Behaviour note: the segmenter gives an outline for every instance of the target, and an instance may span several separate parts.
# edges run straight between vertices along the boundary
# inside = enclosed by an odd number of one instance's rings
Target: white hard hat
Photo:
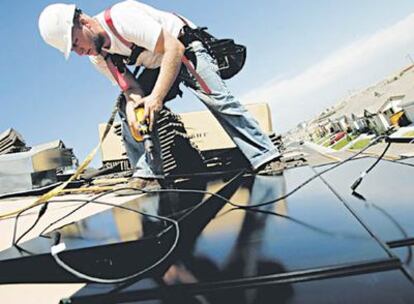
[[[39,17],[39,22],[38,22],[40,33],[45,42],[61,51],[68,60],[72,46],[72,30],[73,22],[76,6],[73,4],[65,4],[59,3],[47,6],[42,12]]]

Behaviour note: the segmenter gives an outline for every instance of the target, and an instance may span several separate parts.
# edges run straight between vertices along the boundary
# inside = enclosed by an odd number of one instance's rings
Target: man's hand
[[[152,131],[155,121],[157,113],[162,109],[163,105],[163,100],[154,96],[152,94],[148,96],[143,98],[145,110],[144,115],[145,119],[149,119],[149,127],[150,131]]]
[[[151,94],[144,98],[145,110],[145,117],[149,119],[150,126],[149,127],[151,132],[152,130],[156,119],[156,115],[162,108],[164,99],[171,87],[179,72],[181,65],[181,59],[184,53],[185,49],[184,45],[176,38],[166,31],[162,30],[158,38],[154,51],[154,53],[163,55],[160,68],[160,72]]]

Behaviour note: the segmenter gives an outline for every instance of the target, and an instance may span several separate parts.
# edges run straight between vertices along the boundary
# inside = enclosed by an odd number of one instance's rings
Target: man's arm
[[[154,122],[155,116],[162,108],[164,99],[168,93],[178,74],[181,66],[181,59],[184,53],[185,49],[184,45],[176,38],[164,30],[162,30],[157,41],[154,52],[156,53],[163,54],[159,75],[153,90],[149,96],[142,98],[145,106],[145,116],[149,118],[151,131]]]
[[[138,106],[143,105],[143,92],[133,74],[126,67],[124,73],[120,73],[117,68],[112,61],[110,57],[107,57],[105,61],[106,61],[106,68],[114,81],[118,83],[126,98],[126,113],[128,125],[136,132],[138,132],[138,127],[139,123],[136,119],[135,110]]]
[[[127,69],[126,73],[126,79],[125,79],[128,84],[129,88],[123,92],[126,98],[127,103],[126,104],[126,110],[125,108],[127,119],[128,125],[133,128],[136,133],[138,133],[138,121],[136,120],[135,109],[140,106],[144,105],[143,96],[143,91],[139,86],[136,80],[133,76],[131,72]]]
[[[138,132],[138,122],[136,121],[135,110],[139,105],[143,105],[145,103],[142,99],[143,95],[143,91],[134,77],[130,71],[126,69],[124,74],[118,73],[116,67],[112,65],[112,71],[105,60],[103,56],[90,56],[89,58],[91,62],[97,70],[108,78],[113,84],[121,87],[125,96],[127,101],[126,108],[126,113],[128,125]],[[122,87],[120,82],[122,82]]]

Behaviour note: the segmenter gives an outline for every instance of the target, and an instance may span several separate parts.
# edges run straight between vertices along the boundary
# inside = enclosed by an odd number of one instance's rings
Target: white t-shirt
[[[182,20],[172,13],[159,10],[145,4],[132,0],[127,0],[116,4],[111,9],[111,17],[115,28],[120,35],[126,40],[146,49],[138,56],[136,65],[141,65],[151,69],[160,67],[162,55],[153,53],[162,28],[177,38],[184,24]],[[131,50],[122,43],[112,32],[105,22],[104,11],[95,16],[95,17],[107,33],[111,41],[111,45],[107,52],[109,53],[130,56]],[[99,71],[109,78],[115,84],[117,83],[110,73],[102,56],[89,56],[91,61]],[[185,19],[191,27],[195,27],[191,21]]]

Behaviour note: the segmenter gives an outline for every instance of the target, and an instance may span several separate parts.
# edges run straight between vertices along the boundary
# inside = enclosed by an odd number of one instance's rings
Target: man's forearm
[[[181,45],[177,45],[176,47],[169,49],[165,52],[161,63],[160,72],[157,80],[153,90],[151,94],[158,100],[164,100],[176,78],[179,72],[181,65],[181,59],[183,55],[185,48]]]
[[[151,131],[155,121],[156,115],[162,108],[164,100],[177,76],[178,73],[181,66],[181,59],[184,53],[185,49],[179,40],[165,31],[162,31],[159,37],[154,52],[159,54],[163,54],[160,70],[157,80],[153,89],[149,96],[144,97],[145,107],[145,116],[149,121],[149,127]]]

